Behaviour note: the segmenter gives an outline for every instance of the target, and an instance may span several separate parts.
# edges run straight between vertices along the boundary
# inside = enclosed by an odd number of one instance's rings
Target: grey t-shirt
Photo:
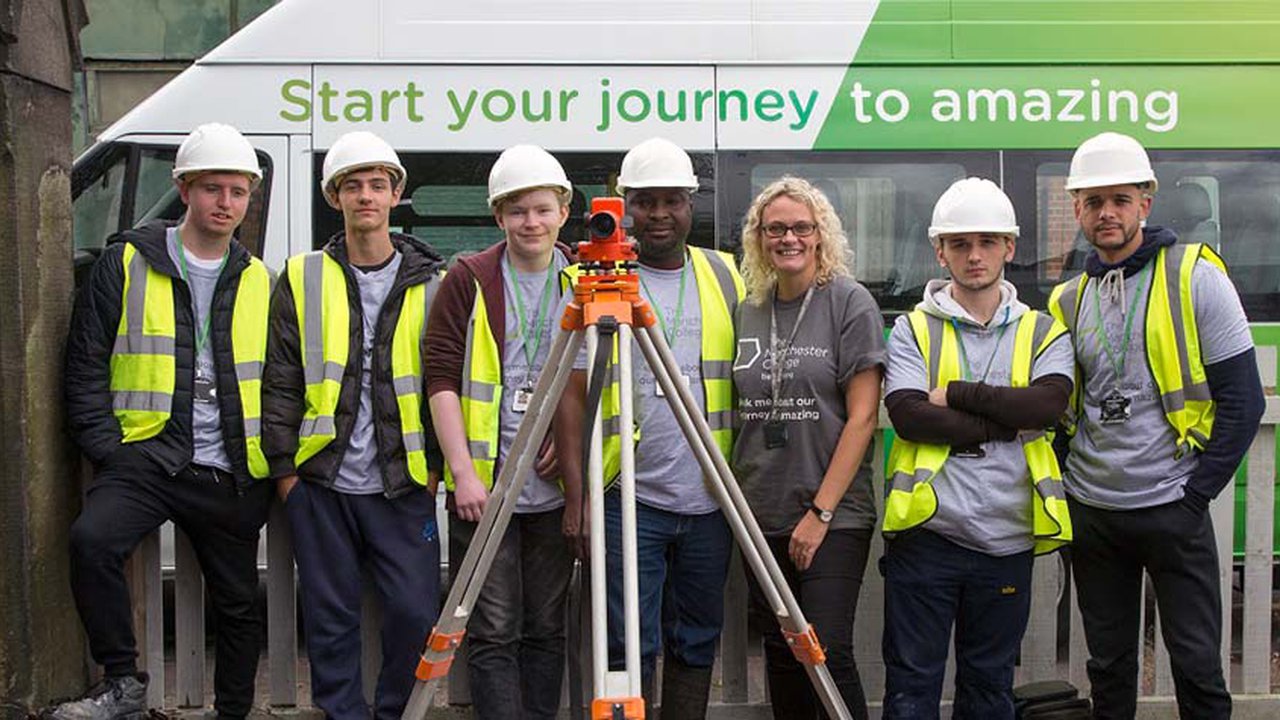
[[[210,328],[195,358],[195,384],[193,388],[193,429],[194,451],[192,463],[215,467],[231,472],[232,466],[225,448],[216,389],[216,375]],[[224,260],[202,260],[181,246],[177,227],[170,227],[167,232],[168,249],[172,263],[181,270],[185,266],[185,278],[191,294],[197,343],[207,322],[211,324],[212,302],[216,284],[224,264]],[[185,257],[179,259],[180,250]]]
[[[718,510],[719,506],[706,486],[701,469],[664,397],[657,394],[657,384],[637,341],[632,342],[633,383],[632,388],[633,406],[641,436],[635,450],[637,499],[647,505],[671,512],[689,515],[705,514]],[[701,314],[700,297],[692,263],[687,261],[681,270],[664,270],[641,265],[642,293],[662,318],[657,329],[664,334],[681,369],[684,382],[699,405],[706,405],[701,369]],[[588,361],[584,345],[575,364],[577,371],[586,369]],[[682,272],[685,285],[683,304],[679,302]]]
[[[950,456],[931,483],[938,498],[938,511],[924,526],[966,548],[997,556],[1004,556],[1029,550],[1034,546],[1032,519],[1032,488],[1021,441],[981,443],[984,458]],[[969,366],[964,379],[1007,387],[1011,381],[1012,357],[1018,321],[1028,308],[1009,293],[988,326],[977,322],[943,290],[945,298],[934,297],[946,312],[945,322],[954,318]],[[885,396],[899,390],[930,391],[928,376],[907,315],[898,317],[888,342],[889,361],[885,380]],[[1070,338],[1064,333],[1032,361],[1031,380],[1054,374],[1072,378],[1074,370]]]
[[[820,486],[847,420],[845,391],[855,373],[886,363],[882,315],[870,293],[852,278],[837,276],[814,292],[787,359],[779,401],[779,417],[786,425],[787,446],[779,449],[767,449],[763,429],[770,415],[773,354],[770,344],[770,302],[743,302],[737,307],[737,352],[734,364],[738,431],[732,455],[735,474],[763,532],[768,535],[790,534]],[[847,492],[836,509],[831,529],[873,529],[876,519],[871,480],[871,450],[869,446]],[[777,303],[778,342],[785,343],[795,325],[803,299]]]
[[[383,481],[378,462],[372,403],[371,384],[374,340],[378,319],[385,301],[394,283],[402,261],[402,255],[397,251],[384,266],[367,272],[357,267],[354,268],[362,306],[362,369],[359,407],[347,448],[334,481],[334,489],[339,492],[356,495],[379,493],[383,491]]]
[[[1123,298],[1110,298],[1098,292],[1100,279],[1090,279],[1082,299],[1074,338],[1076,359],[1083,374],[1083,417],[1079,418],[1077,434],[1072,438],[1064,478],[1068,491],[1082,503],[1108,509],[1135,509],[1168,503],[1182,498],[1184,484],[1198,465],[1198,453],[1189,453],[1175,459],[1176,435],[1165,416],[1158,390],[1146,360],[1145,309],[1155,263],[1125,280]],[[1202,357],[1205,365],[1223,361],[1248,350],[1253,345],[1244,311],[1230,278],[1209,262],[1197,262],[1192,274],[1192,293]],[[1117,384],[1115,368],[1100,340],[1099,310],[1111,348],[1118,354],[1123,343],[1125,315],[1139,290],[1144,295],[1136,304],[1121,380]],[[1100,424],[1102,399],[1115,389],[1131,400],[1131,417],[1125,424]]]
[[[516,273],[518,289],[512,286],[510,265],[504,254],[502,266],[505,297],[505,345],[503,353],[504,389],[499,418],[499,440],[498,457],[505,463],[508,450],[526,413],[515,409],[514,404],[523,389],[531,390],[546,361],[551,344],[558,329],[560,298],[558,273],[569,263],[560,251],[553,252],[549,281],[547,271]],[[531,468],[515,507],[517,513],[543,512],[562,506],[565,498],[556,480],[543,480]],[[526,330],[521,332],[516,294],[520,292]],[[531,368],[526,353],[536,350],[536,355]],[[544,291],[546,295],[545,310],[542,302]]]
[[[636,448],[636,497],[644,504],[671,512],[689,515],[705,514],[718,510],[719,506],[705,484],[702,471],[670,408],[667,397],[659,395],[656,381],[637,342],[633,341],[633,393],[635,410],[640,430],[640,440]],[[643,294],[654,307],[660,318],[658,328],[666,337],[683,375],[678,381],[685,383],[699,407],[706,405],[701,368],[701,316],[699,294],[692,263],[687,260],[680,270],[664,270],[641,265],[639,269]],[[680,289],[682,276],[684,280],[684,297],[680,303]]]

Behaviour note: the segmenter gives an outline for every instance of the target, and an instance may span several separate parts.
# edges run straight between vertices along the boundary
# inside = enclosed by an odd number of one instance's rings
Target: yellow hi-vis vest
[[[173,394],[176,382],[176,330],[174,293],[171,277],[154,270],[132,243],[125,243],[123,256],[122,310],[110,363],[110,384],[114,413],[120,424],[124,443],[142,441],[160,434],[171,416]],[[262,261],[252,258],[240,277],[232,315],[231,342],[244,426],[248,470],[253,478],[266,478],[269,469],[261,447],[261,375],[265,360],[268,319],[266,309],[270,295],[270,275]]]
[[[932,482],[949,457],[950,446],[936,444],[916,443],[897,437],[894,441],[889,464],[890,476],[882,531],[888,536],[922,525],[937,513],[938,501]],[[1043,431],[1022,431],[1020,435],[1031,481],[1034,548],[1036,555],[1051,552],[1072,541],[1072,529],[1060,472],[1049,435]],[[941,387],[962,377],[955,328],[940,319],[916,309],[908,316],[929,377],[930,388]],[[1025,387],[1029,385],[1032,363],[1066,328],[1041,312],[1029,311],[1020,318],[1015,333],[1010,386]]]
[[[335,414],[340,396],[342,379],[350,356],[350,310],[346,273],[336,260],[323,251],[314,251],[289,258],[286,269],[293,294],[298,323],[305,388],[305,409],[294,463],[300,466],[336,438]],[[402,438],[410,477],[420,485],[427,485],[426,440],[422,417],[424,407],[422,369],[422,345],[429,306],[438,288],[438,278],[406,288],[391,342],[391,366]]]
[[[742,301],[745,291],[742,279],[730,254],[691,246],[688,250],[695,281],[698,287],[701,324],[700,366],[704,392],[704,413],[717,445],[727,459],[731,453],[733,442],[733,414],[735,406],[732,367],[736,345],[733,316],[738,303]],[[603,452],[606,486],[616,479],[620,465],[620,437],[618,431],[618,387],[614,370],[618,357],[615,344],[608,380],[602,398],[605,433]],[[570,280],[576,279],[579,268],[575,265],[564,271]]]
[[[1192,278],[1196,263],[1202,259],[1227,272],[1225,263],[1212,248],[1199,242],[1164,247],[1155,256],[1145,314],[1145,338],[1147,362],[1159,391],[1166,418],[1177,434],[1175,457],[1180,457],[1190,449],[1204,450],[1211,435],[1216,406],[1210,394],[1201,353],[1192,289]],[[1077,329],[1081,300],[1090,280],[1085,274],[1055,286],[1049,298],[1049,311],[1074,334]],[[1083,381],[1080,366],[1077,361],[1075,384],[1064,422],[1067,432],[1073,436],[1081,409]]]
[[[464,369],[459,400],[469,451],[475,473],[487,489],[491,489],[494,484],[500,432],[500,411],[503,393],[501,352],[488,319],[487,308],[479,281],[475,283],[475,294],[465,344]],[[455,489],[455,479],[451,468],[446,461],[444,472],[445,488],[451,492]]]
[[[700,361],[704,392],[706,417],[714,438],[725,458],[730,457],[733,444],[733,424],[735,403],[732,370],[736,347],[734,327],[734,313],[745,292],[743,281],[730,254],[696,247],[689,247],[690,257],[699,293],[702,330]]]

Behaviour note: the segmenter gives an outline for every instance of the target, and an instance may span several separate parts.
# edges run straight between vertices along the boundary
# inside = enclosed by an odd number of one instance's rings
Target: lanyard
[[[776,306],[776,287],[771,297],[770,308],[770,346],[773,365],[770,373],[771,389],[771,397],[770,420],[776,419],[782,386],[782,377],[793,342],[807,312],[814,290],[812,283],[804,295],[796,320],[784,345],[780,345],[777,333]]]
[[[962,334],[958,323],[953,316],[950,321],[955,332],[957,343],[965,374],[963,378],[967,381],[973,381],[973,373]],[[996,336],[995,346],[989,356],[983,373],[977,382],[985,382],[992,366],[994,359],[999,352],[1002,339],[1008,327],[1008,309],[1006,306],[1005,321],[1001,326]]]
[[[1138,300],[1143,293],[1150,267],[1149,263],[1142,271],[1139,284],[1129,305],[1125,320],[1122,342],[1118,355],[1112,348],[1103,321],[1101,310],[1101,297],[1097,283],[1093,284],[1095,315],[1097,322],[1097,331],[1104,349],[1113,367],[1116,377],[1115,381],[1118,385],[1123,380],[1128,350],[1131,338],[1132,322]]]
[[[516,273],[509,260],[504,259],[512,285],[512,294],[515,300],[518,323],[518,334],[527,362],[527,370],[532,373],[543,334],[543,321],[546,315],[552,288],[556,277],[556,269],[553,255],[552,260],[548,265],[546,279],[539,302],[538,314],[531,319],[532,323],[526,332],[525,304]],[[527,339],[527,333],[533,333],[533,342],[531,347]]]
[[[675,345],[679,338],[678,329],[681,324],[684,312],[684,302],[688,267],[691,261],[688,258],[682,266],[674,322],[671,326],[667,325],[663,314],[652,293],[645,282],[643,274],[639,274],[642,289],[647,296],[662,329],[669,348],[674,349]]]
[[[207,344],[210,334],[212,309],[202,320],[199,316],[198,304],[195,300],[193,292],[192,297],[192,310],[200,327],[195,338],[196,357],[198,358]],[[180,241],[175,241],[181,278],[190,288],[189,273],[185,256],[186,252]],[[217,274],[219,277],[226,264],[229,254],[229,248],[223,256],[219,265]]]

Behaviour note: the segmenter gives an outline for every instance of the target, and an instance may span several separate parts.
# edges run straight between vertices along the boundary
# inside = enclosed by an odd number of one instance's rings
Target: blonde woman
[[[847,240],[828,197],[804,179],[786,176],[762,190],[748,212],[743,233],[743,275],[749,296],[736,312],[738,350],[734,369],[739,427],[733,453],[735,471],[753,511],[808,620],[813,623],[827,651],[827,664],[855,718],[866,718],[866,701],[852,653],[852,632],[856,603],[876,521],[872,495],[869,447],[875,427],[885,355],[882,318],[873,297],[849,274]],[[760,615],[775,718],[821,718],[822,710],[802,666],[793,658],[757,585],[752,581],[752,611]]]

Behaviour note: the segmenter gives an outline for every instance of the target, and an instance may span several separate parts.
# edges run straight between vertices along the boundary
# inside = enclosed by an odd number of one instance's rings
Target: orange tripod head
[[[657,322],[652,309],[640,294],[639,281],[636,271],[638,256],[635,242],[626,235],[632,219],[626,215],[623,198],[601,197],[592,199],[585,223],[588,239],[578,244],[580,271],[574,287],[574,300],[566,310],[560,326],[566,331],[596,324],[601,317],[611,316],[619,323],[648,327]]]

